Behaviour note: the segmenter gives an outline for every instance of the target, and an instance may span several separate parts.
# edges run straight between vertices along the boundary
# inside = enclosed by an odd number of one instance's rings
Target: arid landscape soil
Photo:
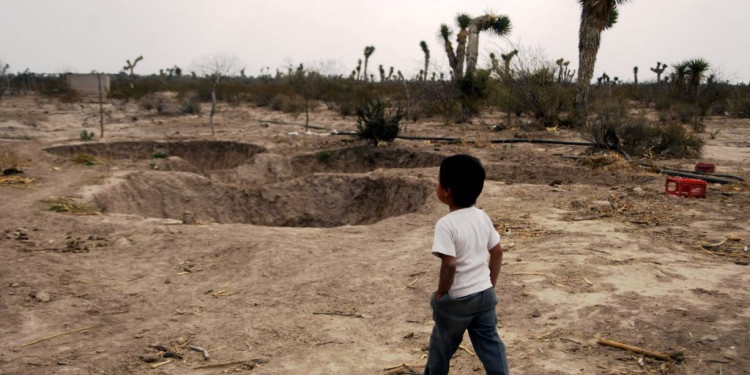
[[[495,139],[529,138],[583,141],[578,133],[568,130],[523,131],[517,126],[498,132],[491,129],[505,117],[501,113],[487,114],[465,125],[444,125],[438,118],[409,122],[405,137],[461,137],[459,144],[408,138],[372,147],[349,135],[330,133],[355,130],[355,120],[318,107],[311,115],[312,128],[306,133],[301,118],[246,105],[221,104],[213,137],[205,115],[162,116],[133,102],[109,101],[104,107],[104,138],[99,137],[99,105],[92,102],[66,103],[31,95],[0,100],[0,166],[24,172],[1,177],[0,192],[0,374],[421,374],[432,324],[429,299],[437,284],[438,259],[429,254],[434,222],[448,210],[433,195],[440,158],[455,153],[473,153],[484,162],[489,176],[477,205],[490,215],[503,237],[505,256],[497,289],[499,331],[506,344],[512,374],[750,374],[750,209],[750,189],[746,183],[709,184],[705,200],[664,195],[665,176],[631,165],[616,155],[585,156],[585,146],[489,142]],[[659,165],[691,170],[696,162],[716,163],[718,173],[750,178],[750,120],[707,117],[702,159],[656,160]],[[452,374],[484,373],[467,337],[452,362]],[[599,343],[604,339],[635,346],[668,356],[663,360]],[[82,129],[95,133],[94,140],[80,140]]]

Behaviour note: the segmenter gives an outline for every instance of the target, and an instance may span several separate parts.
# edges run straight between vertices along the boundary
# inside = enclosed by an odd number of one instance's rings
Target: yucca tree
[[[459,28],[459,31],[457,35],[456,68],[454,74],[454,78],[459,81],[463,76],[465,60],[467,51],[468,30],[472,20],[470,16],[466,14],[459,14],[456,18],[456,22]]]
[[[692,87],[698,87],[705,76],[705,74],[710,66],[710,65],[705,59],[699,58],[691,59],[686,62],[688,73],[690,77],[690,83]]]
[[[449,38],[452,36],[453,32],[447,24],[441,24],[439,34],[443,41],[449,64],[452,72],[454,76],[457,68],[457,58],[455,53],[453,49],[452,43]]]
[[[424,68],[424,73],[425,81],[427,76],[430,57],[430,52],[426,42],[421,40],[420,45],[425,57]]]
[[[684,93],[687,83],[689,72],[688,61],[682,61],[682,62],[672,65],[673,71],[675,72],[671,73],[672,78],[672,82],[676,88],[679,93]]]
[[[638,83],[638,72],[639,70],[637,66],[634,66],[633,70],[634,78],[634,83],[637,87]]]
[[[364,71],[363,69],[365,83],[366,82],[368,81],[367,69],[368,63],[369,58],[375,50],[375,46],[366,46],[364,50],[364,58],[365,56],[364,65]]]
[[[588,94],[590,82],[593,76],[596,58],[601,40],[601,32],[612,27],[617,21],[619,13],[617,7],[630,0],[579,0],[581,7],[581,20],[579,32],[579,62],[574,109],[573,121],[576,126],[582,126],[586,123]]]
[[[468,28],[468,44],[466,52],[466,76],[474,75],[478,59],[479,45],[479,34],[482,32],[488,32],[500,36],[508,35],[511,31],[511,22],[508,16],[504,15],[486,14],[472,19]]]
[[[505,73],[508,74],[510,73],[510,66],[512,58],[516,56],[518,54],[518,50],[514,48],[514,50],[510,52],[507,54],[501,54],[501,58],[503,59],[505,68]]]

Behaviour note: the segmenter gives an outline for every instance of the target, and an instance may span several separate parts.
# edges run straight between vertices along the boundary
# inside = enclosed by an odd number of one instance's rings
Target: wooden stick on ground
[[[82,331],[90,328],[93,326],[87,326],[82,328],[81,328],[64,332],[45,337],[34,341],[32,341],[22,344],[22,347],[30,346],[31,345],[47,340],[65,335]]]
[[[654,358],[666,361],[678,360],[681,355],[681,353],[672,354],[672,355],[662,352],[654,351],[626,344],[611,340],[605,339],[599,339],[598,344],[610,346],[626,350]]]
[[[171,360],[173,359],[169,359],[167,360],[162,362],[156,363],[150,366],[152,368],[157,368],[161,366],[165,365],[173,361]]]
[[[419,280],[419,278],[415,278],[413,281],[401,289],[404,290],[412,286],[415,282]]]
[[[215,364],[206,365],[195,367],[193,368],[196,369],[208,369],[225,367],[238,365],[243,364],[247,364],[254,367],[255,363],[248,361],[232,361],[234,362],[230,362]]]

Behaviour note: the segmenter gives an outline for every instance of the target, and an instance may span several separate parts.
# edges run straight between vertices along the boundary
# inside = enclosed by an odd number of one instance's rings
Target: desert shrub
[[[189,98],[187,99],[183,99],[181,107],[181,112],[185,114],[192,114],[196,115],[202,113],[202,108],[200,103],[197,99],[193,98]]]
[[[735,87],[732,91],[727,100],[727,111],[730,116],[737,118],[750,118],[750,90],[746,87]]]
[[[303,99],[295,95],[291,97],[284,94],[276,94],[269,104],[269,107],[274,110],[284,112],[284,113],[299,114],[305,110],[305,104]]]
[[[317,160],[322,163],[327,164],[330,162],[330,158],[332,157],[332,152],[327,150],[321,150],[323,151],[319,151],[316,155]]]
[[[157,159],[165,159],[168,157],[168,153],[165,150],[161,149],[156,149],[152,155],[152,158]]]
[[[678,120],[683,123],[689,123],[695,121],[697,121],[700,115],[700,109],[694,105],[687,103],[682,102],[675,105],[673,109],[674,117]]]
[[[93,132],[87,132],[86,130],[82,130],[79,136],[79,138],[83,141],[88,141],[93,139],[95,135]]]
[[[21,165],[22,161],[21,157],[14,151],[6,149],[0,147],[0,170],[3,170],[7,168],[17,168]]]
[[[380,100],[367,102],[357,107],[356,113],[357,115],[357,123],[356,125],[358,133],[361,138],[369,140],[376,144],[379,141],[392,141],[398,134],[400,129],[399,124],[403,117],[402,109],[399,105],[395,110],[389,108],[386,102]]]
[[[63,197],[52,197],[41,202],[48,205],[48,210],[56,212],[67,213],[71,213],[77,215],[95,215],[99,213],[96,208],[90,205],[84,203],[78,202],[71,198]]]
[[[73,157],[72,161],[79,164],[90,165],[88,166],[93,165],[103,164],[102,160],[92,155],[84,153],[79,153]]]
[[[583,126],[580,130],[583,137],[594,144],[594,148],[620,150],[620,141],[618,135],[623,127],[629,119],[626,107],[624,101],[611,98],[606,100],[592,102],[590,108],[593,115]]]
[[[679,122],[672,122],[661,125],[649,124],[641,119],[640,121],[630,121],[621,128],[619,137],[622,141],[622,149],[632,155],[643,155],[647,154],[651,155],[664,157],[687,158],[696,157],[701,154],[703,143],[702,139],[690,131]]]
[[[544,66],[531,70],[520,70],[511,78],[503,80],[510,90],[512,96],[518,102],[507,103],[507,108],[515,112],[528,113],[544,126],[552,126],[568,123],[562,117],[562,113],[568,111],[572,106],[574,95],[573,89],[557,82],[554,71],[551,67]]]

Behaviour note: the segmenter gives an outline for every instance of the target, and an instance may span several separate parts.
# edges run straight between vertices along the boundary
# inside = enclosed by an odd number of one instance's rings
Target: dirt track
[[[77,140],[82,128],[98,133],[98,106],[63,104],[31,96],[0,101],[0,151],[15,155],[28,183],[0,186],[3,215],[0,220],[0,374],[212,374],[237,371],[258,374],[383,374],[402,363],[421,369],[432,323],[428,300],[437,283],[437,259],[428,254],[434,222],[446,212],[432,194],[440,157],[464,151],[479,156],[487,167],[489,179],[478,205],[491,215],[502,235],[506,252],[499,285],[499,330],[508,348],[513,374],[750,374],[750,300],[748,260],[750,190],[747,185],[710,185],[707,199],[683,199],[664,195],[664,178],[611,159],[595,168],[559,156],[583,153],[579,146],[491,145],[486,140],[513,137],[520,130],[490,131],[497,118],[489,115],[465,126],[445,126],[433,121],[409,124],[409,135],[449,136],[480,141],[457,145],[399,140],[385,147],[368,147],[349,137],[305,133],[300,126],[275,124],[300,120],[262,109],[222,106],[214,139],[201,116],[164,117],[122,102],[108,105],[104,144]],[[720,172],[750,177],[750,122],[717,118],[707,121],[704,161],[717,163]],[[596,343],[602,337],[662,352],[684,352],[684,362],[663,362]],[[454,360],[452,374],[482,373],[468,338]],[[50,197],[67,197],[100,215],[78,215],[48,211]],[[355,120],[320,110],[310,120],[329,129],[353,130]],[[575,134],[563,131],[522,134],[527,137],[579,140]],[[82,151],[103,163],[88,166],[72,161]],[[669,166],[690,169],[697,160],[664,161]],[[183,358],[166,358],[150,345],[161,345]],[[188,345],[209,349],[209,361]],[[707,134],[721,128],[715,140]],[[160,150],[167,158],[152,158]],[[223,367],[197,368],[235,362]]]

